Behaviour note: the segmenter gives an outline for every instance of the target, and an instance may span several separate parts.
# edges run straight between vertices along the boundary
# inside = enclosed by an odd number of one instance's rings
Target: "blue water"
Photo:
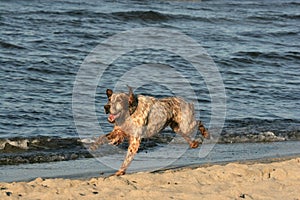
[[[151,27],[172,29],[182,32],[197,41],[213,59],[221,74],[225,86],[226,98],[226,121],[223,134],[250,134],[271,131],[288,139],[299,139],[300,117],[300,3],[296,1],[279,0],[269,1],[225,1],[221,0],[207,1],[84,1],[77,0],[38,1],[13,0],[0,2],[0,138],[5,139],[18,137],[33,138],[40,136],[69,138],[77,136],[72,110],[72,95],[75,78],[80,67],[86,57],[97,45],[115,34],[134,28],[144,28]],[[137,63],[160,60],[162,55],[166,64],[177,66],[183,71],[190,69],[187,63],[158,52],[145,50],[137,62],[134,55],[128,54],[125,58],[116,62],[115,66],[127,67]],[[193,82],[194,86],[201,88],[195,92],[201,96],[197,112],[201,112],[201,118],[207,125],[211,112],[211,103],[209,94],[199,77],[199,82]],[[97,116],[105,131],[109,131],[112,127],[108,124],[102,107],[105,103],[105,89],[114,87],[115,82],[111,81],[104,85],[99,85],[96,96]],[[158,96],[165,93],[164,88],[149,85],[137,89],[138,92]],[[120,72],[112,72],[105,78],[113,80],[121,76]],[[90,136],[98,135],[92,132]]]

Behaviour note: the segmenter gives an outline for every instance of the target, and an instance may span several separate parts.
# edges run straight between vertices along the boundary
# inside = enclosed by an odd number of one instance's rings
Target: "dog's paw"
[[[117,171],[115,174],[116,176],[120,176],[125,174],[125,171],[121,170]]]
[[[191,142],[190,145],[191,148],[198,148],[199,146],[199,142],[194,140],[194,141]]]

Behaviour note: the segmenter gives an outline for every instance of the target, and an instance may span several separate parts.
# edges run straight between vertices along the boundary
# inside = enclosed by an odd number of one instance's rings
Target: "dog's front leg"
[[[114,145],[118,145],[122,143],[127,137],[128,139],[128,135],[122,130],[118,128],[115,128],[112,132],[106,135],[107,139],[109,140],[109,144]]]
[[[127,134],[123,131],[120,129],[116,128],[108,134],[100,136],[96,140],[90,147],[91,150],[96,150],[100,146],[104,144],[118,145],[124,141],[124,140],[127,136]]]
[[[94,151],[102,145],[105,144],[109,143],[109,140],[107,139],[107,135],[101,135],[103,136],[99,136],[96,140],[96,141],[91,144],[89,148],[90,150]]]
[[[118,176],[123,175],[125,174],[126,170],[132,161],[134,157],[137,152],[140,145],[141,139],[142,138],[138,137],[131,136],[129,140],[129,145],[126,157],[120,169],[114,174]]]

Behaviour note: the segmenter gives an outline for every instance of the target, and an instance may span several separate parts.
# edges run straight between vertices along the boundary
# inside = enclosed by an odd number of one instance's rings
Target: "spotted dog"
[[[194,105],[185,101],[185,100],[179,97],[167,97],[158,99],[150,96],[138,95],[137,97],[129,86],[129,93],[115,93],[111,90],[107,89],[106,94],[108,98],[108,103],[104,106],[105,110],[108,115],[108,121],[114,124],[114,130],[108,134],[99,137],[90,147],[93,150],[97,149],[101,144],[108,143],[113,145],[117,145],[121,143],[126,139],[128,139],[129,145],[126,157],[120,168],[114,175],[121,175],[125,174],[126,170],[132,161],[139,148],[142,138],[148,138],[162,131],[165,127],[170,126],[174,132],[181,135],[189,144],[190,148],[196,148],[199,146],[199,142],[192,139],[191,136],[197,128],[205,138],[209,138],[209,133],[205,128],[201,121],[196,121],[194,114]]]

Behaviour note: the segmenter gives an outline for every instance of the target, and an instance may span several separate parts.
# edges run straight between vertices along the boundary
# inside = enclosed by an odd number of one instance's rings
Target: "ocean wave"
[[[61,149],[67,149],[80,147],[82,144],[79,139],[75,138],[66,138],[52,137],[40,136],[42,137],[22,138],[4,138],[0,139],[0,150],[8,152],[10,151],[8,149],[14,150],[12,149],[17,149],[22,150],[20,149],[27,150],[40,150]]]
[[[165,21],[171,18],[171,16],[166,14],[163,14],[159,12],[148,10],[150,11],[136,11],[118,12],[112,13],[112,15],[116,17],[120,20],[124,20],[129,21],[135,20],[152,21]]]
[[[274,59],[279,59],[279,58],[284,60],[293,59],[300,59],[300,53],[298,52],[291,51],[285,52],[269,52],[251,51],[239,51],[232,54],[232,56],[233,59],[252,59],[257,58],[269,60]],[[250,60],[249,60],[250,62],[252,61]]]
[[[28,66],[26,70],[30,72],[35,72],[50,75],[48,74],[61,75],[74,75],[72,74],[74,73],[67,69],[59,68],[60,69],[53,67],[48,67],[49,63],[45,62],[46,61],[42,61],[38,63],[34,66]]]
[[[59,161],[74,160],[74,159],[91,157],[90,153],[86,149],[80,141],[79,139],[73,138],[44,137],[28,138],[18,138],[0,139],[0,165],[11,165],[25,163],[35,163],[48,162]]]
[[[282,21],[292,20],[296,20],[300,18],[300,16],[298,12],[293,12],[295,11],[291,9],[292,7],[290,7],[290,10],[291,8],[290,13],[279,12],[281,11],[277,10],[276,11],[271,9],[267,10],[260,10],[249,15],[244,19],[254,22],[261,23],[266,23],[266,22],[275,24],[279,21],[284,22]],[[285,5],[283,6],[287,6],[288,9],[288,6],[296,6],[291,4],[289,5]],[[277,6],[281,6],[283,5],[279,5]]]
[[[184,21],[191,20],[205,22],[209,22],[214,23],[219,22],[232,21],[232,19],[227,18],[220,16],[221,17],[209,16],[210,17],[202,16],[197,16],[184,14],[180,14],[166,13],[150,10],[145,11],[141,10],[136,10],[138,11],[133,11],[117,12],[111,13],[111,16],[118,19],[118,20],[125,21],[135,21],[156,22],[164,22],[173,20],[176,21]]]
[[[20,45],[11,43],[9,42],[0,41],[0,46],[1,48],[10,49],[26,49],[26,48]]]
[[[91,22],[96,23],[95,19],[100,19],[115,20],[129,22],[143,22],[152,23],[172,21],[197,21],[215,23],[233,22],[233,19],[221,16],[199,16],[187,14],[181,14],[169,12],[161,12],[154,10],[148,9],[150,10],[132,10],[112,12],[103,12],[87,10],[78,10],[56,11],[49,10],[47,11],[43,10],[19,12],[20,14],[25,16],[36,23],[44,23],[42,22],[56,23],[56,21],[63,22],[74,22],[76,21],[81,22],[85,21],[89,23]],[[82,17],[84,18],[78,21],[78,17]]]
[[[264,132],[257,134],[250,134],[240,135],[230,134],[224,135],[219,139],[219,143],[245,143],[266,142],[275,142],[286,141],[287,139],[287,138],[280,136],[275,135],[273,132],[269,131],[268,132]]]
[[[279,17],[287,19],[297,20],[300,19],[300,14],[282,14],[280,15],[279,16]]]
[[[89,152],[87,148],[94,140],[94,138],[66,138],[43,136],[27,138],[4,138],[0,139],[0,165],[12,165],[24,163],[34,163],[49,162],[73,160],[83,158],[90,158],[94,156]],[[229,128],[225,127],[224,131],[217,139],[217,143],[249,143],[272,142],[278,142],[300,140],[300,130],[296,129],[288,132],[280,132],[276,133],[272,131],[254,132],[245,132],[247,129],[242,129],[234,128],[230,128],[231,131],[225,131]],[[152,138],[143,139],[139,151],[150,151],[154,148],[158,148],[168,144],[175,138],[175,134],[167,130],[163,133]],[[111,149],[104,145],[99,151],[97,156],[104,156],[113,154],[118,152]],[[179,145],[187,144],[183,139],[177,138],[175,143]],[[126,141],[118,147],[126,151],[128,146],[128,142]],[[245,128],[246,126],[249,130],[249,122],[243,120]],[[201,135],[196,135],[196,140],[202,141]]]
[[[135,11],[117,12],[111,13],[111,15],[119,20],[124,21],[135,21],[156,22],[177,21],[194,21],[205,22],[216,23],[231,22],[235,21],[233,19],[220,16],[201,16],[182,14],[166,13],[150,10],[145,11],[139,10],[140,11]]]

